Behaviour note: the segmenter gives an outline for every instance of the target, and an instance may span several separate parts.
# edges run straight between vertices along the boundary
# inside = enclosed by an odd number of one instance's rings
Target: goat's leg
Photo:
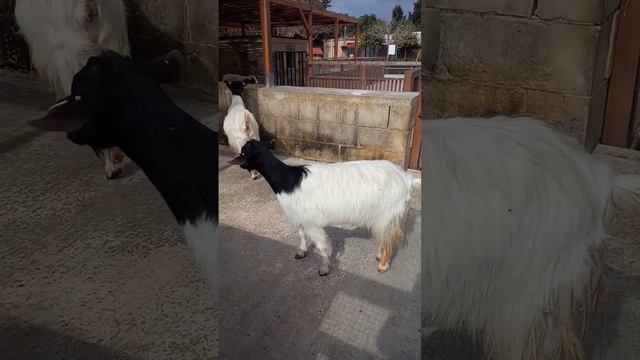
[[[300,244],[299,248],[296,252],[295,256],[295,259],[302,259],[306,257],[308,248],[307,246],[307,242],[305,233],[302,227],[298,228],[298,232],[300,239]]]
[[[252,180],[255,180],[259,178],[260,176],[259,172],[256,170],[250,170],[251,174]]]
[[[122,164],[124,157],[124,155],[120,149],[116,147],[103,150],[103,154],[105,162],[105,171],[107,179],[115,179],[121,174],[122,170]]]
[[[305,231],[308,236],[312,239],[321,255],[321,264],[319,268],[318,272],[320,276],[324,276],[328,274],[330,270],[330,257],[332,253],[332,247],[331,243],[328,239],[326,234],[323,228],[319,227],[313,227],[311,228],[306,228]]]

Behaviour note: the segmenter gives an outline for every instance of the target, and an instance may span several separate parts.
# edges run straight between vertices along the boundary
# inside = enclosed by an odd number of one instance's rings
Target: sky
[[[354,17],[358,17],[368,13],[373,13],[378,17],[387,20],[391,19],[392,8],[399,4],[403,9],[405,15],[412,11],[415,0],[332,0],[331,6],[328,10],[340,13],[346,13]]]

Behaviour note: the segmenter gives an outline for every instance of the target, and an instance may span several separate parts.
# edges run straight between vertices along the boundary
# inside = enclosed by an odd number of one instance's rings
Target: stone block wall
[[[489,116],[497,114],[529,115],[543,119],[583,141],[587,123],[594,85],[603,74],[597,63],[603,47],[599,42],[608,42],[608,35],[601,32],[602,24],[609,20],[616,5],[602,0],[431,0],[423,2],[423,81],[425,118],[461,116]]]
[[[218,2],[207,0],[124,0],[128,13],[128,25],[132,56],[142,62],[177,48],[184,52],[187,59],[187,65],[182,83],[213,94],[217,93],[218,48],[217,44],[218,24]],[[15,0],[0,0],[0,67],[23,69],[29,69],[29,54],[27,45],[18,33],[18,29],[14,19]]]
[[[291,87],[267,87],[250,85],[244,91],[245,106],[254,114],[261,127],[261,138],[265,140],[275,138],[279,149],[295,156],[311,160],[334,162],[340,161],[374,159],[386,159],[406,167],[412,131],[415,124],[415,114],[420,94],[409,92],[383,92],[317,88]],[[231,94],[222,90],[219,94],[220,119],[224,119]]]

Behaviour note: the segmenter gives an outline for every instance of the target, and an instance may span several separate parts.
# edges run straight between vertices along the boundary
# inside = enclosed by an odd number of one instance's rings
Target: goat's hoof
[[[109,179],[114,179],[118,178],[121,174],[122,173],[122,169],[118,168],[106,172],[106,178]]]
[[[380,255],[376,255],[375,260],[378,261],[380,260],[381,256]]]
[[[388,261],[386,264],[378,263],[378,272],[382,273],[386,271],[390,268],[390,264]]]
[[[306,251],[298,250],[295,255],[294,258],[297,259],[302,259],[306,257],[307,256],[307,252]]]
[[[330,270],[329,271],[329,266],[321,266],[318,271],[318,272],[320,276],[325,276],[329,274]]]

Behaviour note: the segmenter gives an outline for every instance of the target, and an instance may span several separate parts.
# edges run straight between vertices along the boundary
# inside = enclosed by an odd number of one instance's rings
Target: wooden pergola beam
[[[265,81],[266,87],[271,87],[273,83],[273,76],[271,60],[272,49],[271,46],[272,42],[271,35],[271,19],[270,6],[271,0],[260,0],[260,10],[261,28],[263,47]]]
[[[338,57],[338,52],[339,32],[339,21],[336,17],[334,27],[334,59],[337,59]]]
[[[310,5],[292,1],[293,0],[271,0],[271,3],[287,6],[289,7],[301,9],[305,11],[312,11],[320,17],[336,18],[344,23],[354,24],[360,21],[356,18],[341,14],[315,8]]]

